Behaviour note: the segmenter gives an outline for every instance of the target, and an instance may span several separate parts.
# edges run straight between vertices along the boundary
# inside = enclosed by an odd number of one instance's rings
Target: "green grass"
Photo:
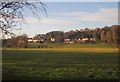
[[[93,79],[91,80],[98,79],[118,79],[118,57],[117,53],[98,53],[90,52],[92,53],[84,52],[72,52],[48,51],[44,50],[40,51],[31,50],[33,51],[28,50],[24,51],[14,50],[6,50],[8,51],[3,51],[3,56],[2,54],[3,60],[3,80],[42,80],[47,79],[56,80],[72,79],[70,80],[83,79],[81,80],[88,79],[86,80]]]
[[[39,45],[43,45],[48,47],[49,48],[71,48],[69,47],[76,48],[114,48],[115,46],[111,44],[75,44],[77,43],[70,44],[56,43],[50,43],[52,44],[46,43],[41,44],[37,43],[36,44],[34,43],[29,43],[28,46],[31,47],[36,47],[36,49]]]

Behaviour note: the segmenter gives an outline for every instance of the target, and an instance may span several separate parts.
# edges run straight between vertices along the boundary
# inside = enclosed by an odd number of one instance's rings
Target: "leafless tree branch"
[[[27,17],[25,14],[25,10],[26,8],[30,10],[31,11],[33,16],[39,18],[39,15],[38,14],[42,12],[46,13],[47,16],[46,7],[47,7],[44,3],[40,1],[36,2],[29,2],[29,0],[25,0],[27,1],[12,1],[6,2],[0,1],[0,30],[2,31],[3,35],[6,34],[12,35],[15,34],[10,31],[14,29],[15,29],[19,30],[17,29],[22,29],[17,27],[16,27],[19,22],[20,24],[20,21],[25,21],[25,17]]]

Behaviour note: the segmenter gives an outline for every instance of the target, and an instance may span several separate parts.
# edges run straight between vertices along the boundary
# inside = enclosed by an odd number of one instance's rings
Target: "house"
[[[38,38],[40,39],[36,38],[28,38],[28,42],[31,43],[39,43],[37,42],[42,43],[46,40],[43,38]]]
[[[51,41],[54,42],[55,40],[55,38],[51,38]]]
[[[95,43],[96,39],[95,41],[95,38],[90,38],[90,42],[93,43]]]
[[[28,38],[28,42],[31,43],[33,42],[33,38]]]
[[[70,43],[70,39],[64,39],[64,43]]]
[[[89,38],[82,38],[82,42],[86,44],[87,43],[89,42]]]
[[[88,38],[82,38],[83,43],[84,41],[88,41],[90,39]]]
[[[45,40],[42,38],[40,38],[39,41],[41,43],[43,43]]]
[[[75,42],[74,41],[70,41],[71,44]]]
[[[79,44],[80,43],[81,45],[82,41],[82,38],[81,40],[80,38],[75,41]]]
[[[40,41],[37,39],[33,39],[34,44],[35,43],[38,43]]]
[[[90,38],[90,41],[95,41],[95,38]]]

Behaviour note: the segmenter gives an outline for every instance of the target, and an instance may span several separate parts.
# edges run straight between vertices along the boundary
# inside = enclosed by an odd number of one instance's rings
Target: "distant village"
[[[93,43],[95,42],[95,38],[79,38],[77,39],[64,39],[63,43],[80,43],[80,44],[89,42],[90,44],[90,42]],[[35,37],[32,38],[28,38],[28,43],[44,43],[48,40],[45,38],[41,38],[43,37],[37,38],[33,38]],[[56,38],[55,37],[51,37],[49,41],[49,43],[57,43],[56,40]],[[58,43],[60,43],[59,40]]]
[[[3,47],[5,46],[10,47],[14,46],[21,47],[28,47],[28,44],[31,43],[36,43],[34,44],[39,43],[39,44],[48,43],[62,43],[66,44],[71,43],[84,44],[88,44],[103,43],[117,43],[115,44],[119,43],[120,39],[119,36],[120,34],[117,34],[120,32],[120,28],[119,30],[120,26],[118,25],[113,25],[109,27],[108,26],[102,27],[104,28],[99,28],[91,29],[87,28],[73,31],[73,30],[67,32],[59,31],[52,31],[48,33],[44,34],[37,34],[33,37],[29,38],[28,39],[27,34],[25,34],[18,36],[14,38],[7,39],[3,39]]]

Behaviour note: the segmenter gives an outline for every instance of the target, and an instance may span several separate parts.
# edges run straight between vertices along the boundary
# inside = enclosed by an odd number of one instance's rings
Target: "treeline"
[[[73,31],[73,30],[66,32],[58,31],[54,31],[50,32],[45,35],[43,35],[39,34],[35,36],[35,38],[39,38],[41,37],[46,38],[48,42],[52,41],[49,39],[54,38],[55,38],[55,43],[63,43],[64,41],[64,39],[69,39],[74,41],[80,39],[84,38],[88,38],[88,39],[92,38],[95,43],[113,43],[118,44],[120,41],[120,26],[118,25],[113,25],[109,27],[107,26],[106,26],[102,28],[98,28],[92,29],[87,28]]]
[[[110,26],[106,26],[102,28],[97,28],[93,29],[87,28],[73,31],[73,30],[67,32],[59,31],[52,31],[45,34],[38,34],[34,37],[30,39],[38,40],[39,43],[66,43],[66,41],[72,42],[75,43],[103,43],[118,44],[120,43],[120,25],[114,25]],[[25,34],[14,38],[7,39],[3,39],[2,44],[3,42],[3,46],[12,47],[10,46],[24,47],[28,47],[28,41],[29,37],[28,39],[27,34],[26,36]],[[85,39],[87,40],[84,40]]]

